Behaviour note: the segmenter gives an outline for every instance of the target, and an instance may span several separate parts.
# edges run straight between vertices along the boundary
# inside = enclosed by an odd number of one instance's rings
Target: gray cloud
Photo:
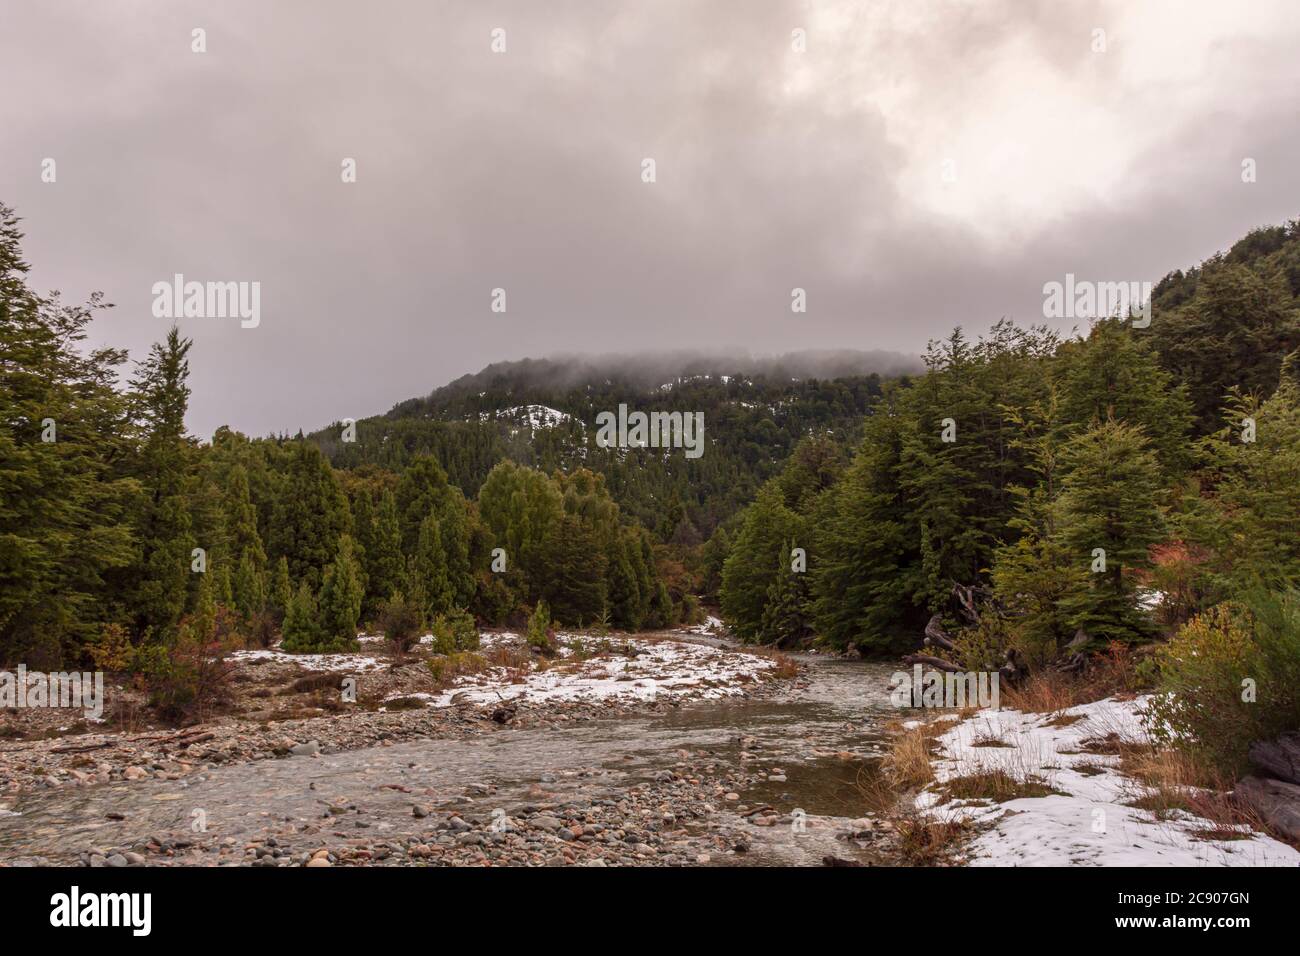
[[[35,283],[76,298],[99,288],[118,306],[98,323],[97,336],[141,355],[169,322],[151,316],[151,285],[181,271],[188,279],[261,281],[263,323],[250,331],[229,320],[181,320],[194,339],[191,427],[204,436],[222,422],[256,434],[371,414],[497,360],[566,352],[836,348],[917,351],[958,323],[977,333],[1002,316],[1041,322],[1042,283],[1064,275],[1151,279],[1204,258],[1254,226],[1300,215],[1300,62],[1294,57],[1300,25],[1285,3],[1056,3],[858,2],[386,3],[257,2],[100,4],[1,2],[0,75],[11,94],[0,103],[0,197],[24,217]],[[790,289],[807,289],[809,313],[790,313]],[[339,182],[342,158],[357,158],[358,183]],[[190,53],[191,28],[207,29],[208,53]],[[506,28],[508,53],[490,53],[489,31]],[[1260,181],[1242,184],[1240,161],[1255,157]],[[488,310],[494,287],[507,289],[508,313]],[[58,183],[40,182],[42,158],[58,161]],[[658,182],[640,182],[642,158],[656,159]],[[808,31],[807,53],[790,50],[794,27]],[[1108,52],[1091,51],[1092,29],[1107,30]],[[951,158],[959,176],[945,184],[939,170]]]

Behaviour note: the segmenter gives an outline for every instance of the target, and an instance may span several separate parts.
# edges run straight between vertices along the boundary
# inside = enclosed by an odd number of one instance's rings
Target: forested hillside
[[[1300,299],[1300,224],[1258,230],[1197,268],[1169,275],[1154,289],[1153,323],[1146,330],[1116,318],[1098,322],[1080,339],[1002,322],[976,343],[959,331],[927,352],[927,373],[908,382],[890,382],[866,419],[863,440],[849,461],[827,443],[810,439],[748,509],[725,563],[722,608],[738,633],[751,640],[778,642],[814,635],[833,647],[888,652],[915,647],[932,612],[958,624],[953,584],[977,588],[997,612],[984,618],[970,657],[1013,646],[1034,661],[1046,661],[1077,636],[1099,643],[1148,639],[1262,580],[1285,585],[1300,583]],[[806,549],[807,574],[790,573],[793,547]],[[815,479],[806,473],[809,459],[828,463]]]
[[[622,509],[664,540],[694,546],[748,501],[804,436],[823,433],[844,444],[852,442],[873,398],[879,395],[883,372],[920,370],[921,363],[885,353],[846,353],[830,356],[807,352],[764,361],[684,355],[537,360],[497,364],[445,386],[426,398],[403,402],[385,415],[358,421],[355,442],[343,443],[341,423],[312,436],[337,466],[351,469],[367,463],[400,471],[416,455],[433,455],[465,494],[474,494],[496,462],[506,459],[551,473],[585,467],[599,473]],[[708,452],[696,459],[658,449],[607,449],[597,446],[594,422],[599,412],[616,410],[623,403],[631,409],[702,412]]]

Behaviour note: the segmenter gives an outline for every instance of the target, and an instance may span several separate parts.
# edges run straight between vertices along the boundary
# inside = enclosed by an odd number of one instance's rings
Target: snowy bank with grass
[[[776,662],[763,656],[670,639],[654,640],[635,638],[603,639],[562,635],[561,657],[531,661],[521,668],[496,666],[457,678],[443,693],[412,695],[435,707],[469,704],[482,705],[514,701],[534,703],[673,698],[718,699],[742,694],[776,667]]]
[[[1243,825],[1206,819],[1176,805],[1182,801],[1195,807],[1198,790],[1156,790],[1119,770],[1125,754],[1141,757],[1150,747],[1141,712],[1149,697],[1107,699],[1048,714],[984,710],[948,729],[937,738],[938,752],[933,767],[935,778],[917,797],[917,808],[936,820],[969,822],[978,833],[967,847],[967,863],[977,866],[1237,866],[1300,866],[1300,851]]]

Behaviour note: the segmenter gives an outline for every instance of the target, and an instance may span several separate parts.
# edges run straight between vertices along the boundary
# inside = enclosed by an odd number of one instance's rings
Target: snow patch
[[[1211,822],[1180,811],[1164,821],[1130,804],[1147,791],[1140,782],[1118,772],[1119,756],[1087,752],[1083,741],[1115,734],[1127,742],[1148,740],[1141,714],[1149,696],[1124,701],[1110,699],[1074,707],[1054,715],[984,709],[938,737],[941,753],[933,768],[939,783],[981,771],[1001,770],[1022,781],[1030,774],[1062,794],[1017,799],[987,806],[958,801],[943,804],[934,784],[917,796],[917,807],[942,819],[964,819],[993,826],[972,841],[970,863],[974,866],[1210,866],[1300,866],[1300,852],[1267,836],[1243,829],[1240,839],[1208,839],[1203,836],[1217,827]]]

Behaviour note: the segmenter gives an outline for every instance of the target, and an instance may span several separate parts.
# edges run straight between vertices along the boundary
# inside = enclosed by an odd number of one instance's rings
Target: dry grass
[[[450,686],[456,678],[482,672],[491,666],[487,659],[478,653],[466,651],[458,651],[447,655],[436,656],[428,660],[427,666],[436,687],[441,690]]]
[[[983,748],[1010,748],[1015,745],[1009,743],[1000,735],[996,735],[982,730],[972,741],[969,746]]]
[[[935,780],[930,758],[935,751],[937,738],[957,723],[956,718],[932,721],[908,728],[897,722],[888,728],[894,735],[890,751],[882,760],[882,771],[895,788],[919,788]]]
[[[746,648],[746,652],[766,658],[774,662],[776,666],[762,675],[765,677],[779,679],[792,679],[798,676],[801,671],[801,666],[789,655],[770,647],[755,646]]]
[[[1080,675],[1069,674],[1054,670],[1042,669],[1036,671],[1020,688],[1006,688],[1001,691],[1001,697],[1009,707],[1024,712],[1056,714],[1073,707],[1115,696],[1122,696],[1133,691],[1134,664],[1131,650],[1124,645],[1112,644],[1106,651],[1090,659],[1086,674]]]
[[[933,777],[929,762],[929,752],[937,736],[954,722],[945,720],[943,727],[926,726],[906,729],[897,724],[893,728],[898,735],[893,750],[882,762],[882,773],[859,772],[857,787],[862,796],[866,814],[886,823],[896,836],[895,845],[905,865],[920,866],[935,866],[950,864],[974,829],[968,822],[955,819],[946,819],[918,811],[912,799],[912,791],[931,781]]]
[[[1196,761],[1193,756],[1181,750],[1133,746],[1121,752],[1120,770],[1143,786],[1143,790],[1128,804],[1152,813],[1159,819],[1167,819],[1180,810],[1209,821],[1213,826],[1196,831],[1195,835],[1206,840],[1243,838],[1244,828],[1267,833],[1284,842],[1288,842],[1285,836],[1272,830],[1258,812],[1238,801],[1231,793],[1234,781]]]
[[[965,800],[989,800],[996,803],[1017,799],[1043,797],[1061,793],[1039,777],[1030,774],[1019,778],[1002,769],[988,769],[950,778],[942,785],[947,798]]]
[[[959,850],[974,828],[968,822],[954,819],[942,820],[915,813],[907,815],[893,821],[894,828],[900,839],[899,846],[905,862],[913,866],[930,866],[947,864]]]

